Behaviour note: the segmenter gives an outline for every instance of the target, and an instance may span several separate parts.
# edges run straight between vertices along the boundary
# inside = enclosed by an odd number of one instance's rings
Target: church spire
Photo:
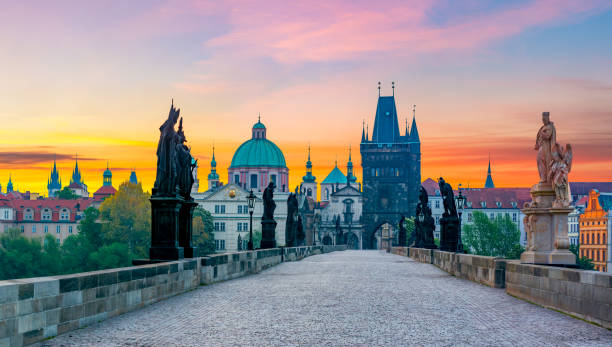
[[[212,150],[211,169],[211,170],[207,178],[208,178],[208,190],[216,188],[220,185],[219,182],[220,177],[216,171],[217,161],[216,163],[215,154],[215,148],[213,144]]]
[[[82,182],[81,178],[82,179],[80,171],[78,167],[78,154],[75,154],[75,168],[74,168],[71,180],[71,183],[77,183],[81,184]]]
[[[362,136],[361,141],[362,143],[366,141],[365,132],[365,120],[363,120],[362,127]]]
[[[405,137],[408,138],[409,136],[409,132],[407,122],[408,124],[407,118],[406,116],[405,121]]]
[[[491,166],[490,153],[489,155],[489,160],[488,167],[487,176],[484,189],[485,188],[495,188],[492,178],[491,171]]]
[[[416,123],[416,105],[413,105],[413,117],[410,134],[410,138],[411,142],[420,142],[419,134],[418,131]]]
[[[12,180],[12,174],[9,174],[9,180],[7,186],[7,193],[13,192],[14,190]]]
[[[48,195],[49,197],[53,197],[57,191],[61,190],[61,178],[60,180],[58,169],[57,171],[56,158],[56,154],[54,158],[54,163],[52,171],[48,180],[48,186],[47,184],[48,191]]]
[[[316,181],[316,177],[312,175],[312,164],[310,154],[311,150],[310,143],[308,146],[308,158],[306,164],[306,174],[303,178],[303,182],[308,183],[312,183]]]
[[[347,166],[347,185],[349,185],[352,183],[356,181],[356,177],[353,174],[353,167],[351,151],[351,147],[349,144],[349,156]]]

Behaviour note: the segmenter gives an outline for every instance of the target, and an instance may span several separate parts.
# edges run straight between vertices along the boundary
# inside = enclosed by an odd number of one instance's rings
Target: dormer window
[[[46,208],[42,210],[41,215],[41,220],[51,220],[52,218],[52,211],[48,208]]]
[[[481,201],[481,203],[480,203],[482,208],[486,208],[486,201]]]
[[[60,220],[69,220],[70,218],[70,212],[67,208],[63,208],[60,212]]]
[[[496,204],[497,207],[500,208],[501,208],[502,204],[501,202],[497,201]]]
[[[24,210],[24,220],[33,220],[33,210],[30,208],[28,208]]]
[[[513,201],[512,200],[511,205],[514,209],[515,208],[517,207],[517,202]]]
[[[470,208],[472,208],[472,202],[467,201],[469,202],[467,202],[467,207]]]

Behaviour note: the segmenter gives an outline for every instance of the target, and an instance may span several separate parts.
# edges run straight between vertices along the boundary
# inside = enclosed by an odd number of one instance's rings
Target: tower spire
[[[491,165],[490,152],[489,155],[489,160],[488,164],[487,177],[485,183],[485,188],[495,188],[492,178],[491,169]]]
[[[379,80],[378,85],[378,95],[380,98],[381,83]]]
[[[361,141],[362,143],[365,142],[365,118],[362,123],[362,136]]]
[[[407,116],[405,119],[405,137],[409,137],[409,134],[407,122]]]
[[[392,81],[392,94],[394,97],[394,93],[395,85],[394,81]]]
[[[413,119],[410,132],[410,140],[413,142],[420,142],[419,134],[418,131],[416,123],[416,105],[413,105]]]
[[[369,141],[369,124],[366,124],[366,142]]]

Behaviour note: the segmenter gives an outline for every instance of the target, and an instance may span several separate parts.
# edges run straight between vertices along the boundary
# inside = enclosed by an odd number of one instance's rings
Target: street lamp
[[[459,217],[458,230],[457,251],[463,253],[464,250],[461,238],[462,220],[462,214],[466,199],[466,198],[462,193],[460,188],[459,190],[459,194],[456,198],[456,204]]]
[[[254,206],[256,197],[253,193],[253,190],[251,189],[250,193],[247,197],[249,214],[250,214],[250,224],[249,237],[249,241],[247,247],[250,251],[254,250],[253,239],[253,218]]]

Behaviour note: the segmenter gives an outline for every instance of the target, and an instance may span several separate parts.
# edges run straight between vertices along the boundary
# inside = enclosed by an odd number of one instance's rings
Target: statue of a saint
[[[443,203],[445,211],[443,216],[452,217],[457,217],[457,213],[454,199],[454,195],[453,190],[450,184],[446,183],[441,176],[438,181],[441,194],[443,198]]]
[[[276,205],[273,199],[273,192],[276,187],[274,182],[270,182],[264,191],[263,196],[264,212],[263,210],[262,220],[274,220],[274,212]]]
[[[552,163],[552,150],[556,143],[556,130],[553,122],[550,121],[549,116],[549,112],[542,112],[542,120],[543,124],[537,134],[535,149],[538,150],[537,161],[537,165],[540,177],[540,183],[550,183],[550,170]]]
[[[194,183],[194,179],[192,171],[193,159],[190,153],[190,149],[185,145],[186,139],[182,125],[182,117],[179,122],[178,137],[178,142],[176,145],[176,156],[177,178],[177,184],[179,188],[179,193],[184,199],[189,200],[191,199],[191,189]]]
[[[556,207],[569,207],[571,202],[571,195],[568,180],[568,175],[571,170],[572,158],[573,156],[571,144],[567,144],[565,149],[556,143],[552,151],[552,155],[553,161],[550,170],[550,180],[552,183],[555,193],[556,198],[553,204]]]
[[[180,114],[180,110],[171,105],[171,108],[169,112],[168,119],[164,122],[160,128],[160,137],[157,150],[157,167],[156,180],[154,186],[154,195],[176,195],[176,179],[177,173],[176,160],[176,147],[179,142],[179,136],[174,128]]]

